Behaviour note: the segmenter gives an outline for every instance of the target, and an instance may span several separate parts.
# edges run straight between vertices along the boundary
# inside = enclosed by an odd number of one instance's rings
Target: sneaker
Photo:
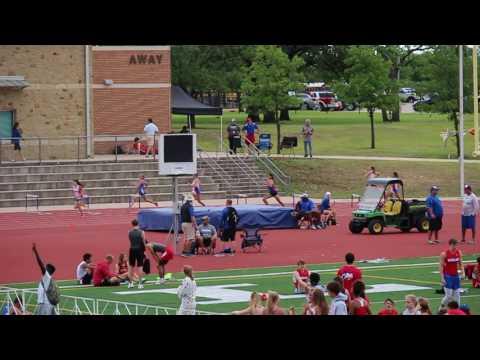
[[[133,282],[129,282],[128,285],[128,287],[129,289],[134,287],[135,286]]]
[[[138,285],[138,289],[143,289],[144,287],[144,285],[140,283]]]
[[[140,284],[145,284],[147,280],[144,278],[143,278],[140,280]]]

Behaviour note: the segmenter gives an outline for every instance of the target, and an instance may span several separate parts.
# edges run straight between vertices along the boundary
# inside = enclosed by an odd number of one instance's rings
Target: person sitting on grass
[[[384,308],[379,311],[378,314],[378,315],[383,316],[389,316],[398,315],[398,311],[396,310],[394,301],[392,299],[388,298],[384,300]]]
[[[82,258],[82,262],[78,265],[76,271],[77,279],[81,285],[87,285],[91,284],[92,279],[94,270],[95,268],[94,264],[92,264],[92,254],[88,253],[85,253]]]
[[[361,281],[357,281],[353,286],[353,298],[350,302],[349,307],[350,314],[359,316],[372,315],[369,302],[366,297],[365,292],[365,284]]]
[[[309,282],[310,271],[306,268],[306,264],[304,260],[299,260],[297,263],[297,268],[294,272],[293,274],[293,278],[294,292],[297,294],[301,293],[305,293],[306,288],[310,285]]]
[[[345,301],[345,297],[340,295],[341,293],[341,288],[340,284],[336,281],[332,281],[327,285],[327,289],[328,293],[332,300],[329,311],[329,315],[348,315],[347,306]]]
[[[250,297],[250,302],[248,307],[242,310],[232,312],[232,315],[262,315],[264,310],[264,306],[262,306],[259,294],[253,291]]]
[[[425,298],[421,297],[418,299],[418,303],[417,308],[420,312],[420,315],[432,315],[428,300]]]
[[[124,276],[126,273],[128,277],[128,263],[126,255],[123,253],[119,254],[119,255],[117,264],[115,265],[116,273],[120,276]],[[135,273],[133,276],[133,277],[138,278]],[[138,279],[134,280],[137,281],[138,281]]]
[[[263,315],[286,315],[285,310],[280,307],[279,304],[280,300],[278,292],[270,291],[268,293],[267,307],[263,310]]]
[[[466,315],[463,311],[459,309],[459,305],[457,301],[453,300],[452,300],[448,302],[447,307],[447,311],[446,315]]]
[[[417,308],[418,303],[417,298],[415,295],[406,295],[405,300],[406,307],[402,314],[403,315],[421,315],[420,311]]]
[[[477,262],[473,271],[472,276],[472,284],[473,288],[480,288],[480,257],[477,257],[476,262],[477,260]]]
[[[197,226],[196,239],[196,249],[198,255],[203,254],[213,254],[216,246],[217,237],[217,233],[216,229],[213,225],[209,223],[209,216],[203,216],[201,224]]]
[[[93,283],[95,287],[116,286],[120,285],[120,283],[128,278],[128,273],[121,276],[112,272],[111,272],[110,268],[113,262],[114,258],[112,255],[106,255],[105,260],[97,264],[93,276]]]

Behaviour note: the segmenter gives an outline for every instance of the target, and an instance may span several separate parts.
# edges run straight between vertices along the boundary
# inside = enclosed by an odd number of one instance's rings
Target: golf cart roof
[[[397,178],[373,178],[368,180],[368,185],[381,185],[385,187],[390,184],[394,184],[397,183],[402,185],[403,187],[403,181]]]

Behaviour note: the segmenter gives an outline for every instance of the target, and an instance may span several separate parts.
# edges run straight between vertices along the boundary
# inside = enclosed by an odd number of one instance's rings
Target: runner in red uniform
[[[351,294],[353,293],[353,284],[357,281],[362,279],[362,275],[361,270],[354,265],[353,264],[355,260],[354,254],[350,253],[345,254],[345,259],[347,264],[343,266],[338,270],[337,275],[343,279],[343,285],[346,290]]]
[[[445,296],[442,301],[442,304],[445,305],[453,299],[460,305],[460,297],[461,277],[464,273],[462,261],[462,252],[456,248],[458,241],[454,239],[449,239],[449,248],[440,254],[439,270],[441,277],[441,282],[444,288]],[[459,269],[461,273],[460,277],[459,273]]]
[[[293,274],[293,279],[294,289],[295,293],[304,293],[306,289],[305,288],[302,284],[303,283],[307,283],[305,284],[309,285],[309,280],[310,272],[306,267],[305,261],[301,260],[300,259],[297,263],[297,268]]]
[[[365,295],[365,284],[361,281],[356,281],[353,286],[353,299],[350,303],[349,308],[350,306],[350,314],[354,315],[361,316],[371,315],[372,313],[370,309],[369,303]]]

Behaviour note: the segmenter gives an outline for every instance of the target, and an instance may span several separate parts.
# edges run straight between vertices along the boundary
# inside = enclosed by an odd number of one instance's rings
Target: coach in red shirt
[[[362,279],[362,274],[360,269],[353,265],[355,258],[353,253],[346,253],[345,258],[347,264],[342,266],[338,271],[336,275],[343,279],[343,285],[346,290],[351,294],[353,293],[353,284],[357,281]]]
[[[93,275],[93,283],[95,287],[102,286],[118,286],[122,280],[125,280],[128,276],[128,274],[117,275],[111,272],[110,268],[113,261],[113,256],[107,255],[104,261],[97,264]]]

